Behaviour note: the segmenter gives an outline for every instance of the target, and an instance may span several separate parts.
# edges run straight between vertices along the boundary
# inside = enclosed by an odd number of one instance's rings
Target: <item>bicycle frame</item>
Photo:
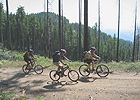
[[[64,73],[68,68],[69,72],[71,69],[69,66],[70,62],[69,62],[66,67],[62,68],[64,69]]]
[[[35,61],[35,59],[33,59],[33,66],[34,68],[37,64]],[[29,66],[31,64],[30,62]]]
[[[96,68],[100,63],[99,60],[94,61],[94,68]],[[89,69],[91,71],[90,67]],[[91,66],[90,66],[91,67]]]

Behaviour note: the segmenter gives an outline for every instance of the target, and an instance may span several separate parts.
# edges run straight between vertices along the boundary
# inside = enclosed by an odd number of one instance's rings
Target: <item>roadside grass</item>
[[[0,92],[0,100],[26,100],[26,97],[24,95],[18,94],[17,94],[14,92],[7,93],[2,91],[1,89]]]
[[[24,94],[22,90],[22,93],[11,92],[7,93],[9,92],[5,92],[1,90],[0,91],[0,100],[28,100],[29,99],[28,95],[26,95],[24,91]],[[43,96],[37,96],[39,97],[35,100],[55,100],[51,98],[47,98],[47,99]],[[68,99],[62,99],[65,100],[75,100],[71,98],[66,98]],[[83,99],[81,100],[85,100],[87,99]]]
[[[26,65],[26,63],[23,58],[23,55],[26,53],[16,52],[18,51],[14,51],[13,50],[12,55],[10,51],[6,51],[4,52],[0,52],[0,68],[15,67],[22,67],[25,63]],[[136,72],[134,71],[140,72],[140,62],[127,62],[129,63],[122,61],[118,62],[114,62],[106,63],[102,63],[108,66],[110,70],[120,72]],[[42,56],[36,55],[35,54],[35,58],[37,58],[36,63],[42,65],[44,67],[56,68],[56,67],[53,63],[52,59],[46,58]],[[72,68],[76,70],[78,70],[78,69],[80,66],[81,65],[85,63],[79,61],[75,61],[73,62],[72,62],[68,65]],[[68,63],[68,61],[63,61],[66,63]]]
[[[119,61],[121,62],[111,62],[106,64],[111,70],[119,72],[137,72],[135,71],[140,72],[140,62],[132,62],[126,63],[128,62]]]

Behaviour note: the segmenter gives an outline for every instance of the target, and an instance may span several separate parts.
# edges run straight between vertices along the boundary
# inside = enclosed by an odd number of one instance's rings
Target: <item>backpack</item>
[[[28,52],[27,52],[22,56],[25,57],[26,56]]]
[[[83,59],[88,51],[84,51],[82,55]]]
[[[52,58],[53,58],[61,51],[56,51],[52,54]]]

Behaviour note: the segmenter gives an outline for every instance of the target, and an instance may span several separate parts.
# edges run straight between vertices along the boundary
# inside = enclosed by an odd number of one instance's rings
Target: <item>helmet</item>
[[[65,49],[61,49],[60,52],[62,52],[66,53],[66,50]]]
[[[91,47],[91,50],[96,50],[96,48],[95,47]]]
[[[30,52],[34,52],[31,48],[30,51]]]

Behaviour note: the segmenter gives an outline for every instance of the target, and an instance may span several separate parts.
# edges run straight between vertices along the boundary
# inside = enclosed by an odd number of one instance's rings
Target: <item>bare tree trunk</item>
[[[52,48],[51,50],[52,41],[51,43],[52,33],[51,35],[52,31],[52,21],[50,20],[52,20],[50,16],[49,21],[49,29],[50,27],[49,36],[49,58],[51,58],[51,54]]]
[[[84,0],[84,51],[87,51],[88,49],[88,0]]]
[[[61,16],[62,20],[62,48],[64,48],[64,35],[63,28],[64,30],[63,23],[63,0],[62,1],[61,5],[62,3],[62,18]]]
[[[21,11],[22,20],[21,18],[22,22],[22,39],[23,49],[23,53],[24,51],[24,40],[23,27],[23,16]]]
[[[2,9],[3,7],[1,2],[0,7],[0,23],[1,33],[1,37],[2,47],[3,53],[4,51],[4,46],[3,41],[3,37],[2,24]]]
[[[134,36],[134,40],[133,49],[132,62],[136,61],[134,60],[135,52],[135,47],[136,35],[136,26],[137,14],[137,2],[136,2],[135,15],[135,23]]]
[[[46,52],[47,48],[46,43],[46,19],[45,6],[45,0],[44,1],[44,46],[45,56],[44,54],[45,58],[47,57],[46,54],[47,50]],[[48,4],[48,1],[47,2]]]
[[[119,33],[120,21],[120,0],[119,0],[119,4],[118,9],[119,10],[118,13],[118,34],[117,47],[117,56],[116,59],[117,57],[116,61],[119,62]]]
[[[139,59],[139,28],[138,30],[138,38],[137,42],[138,40],[137,49],[137,62]]]
[[[35,43],[35,33],[36,35],[35,23],[34,24],[34,30],[33,39],[34,40],[33,43],[34,41],[33,45],[34,51],[36,51],[36,50],[35,46],[36,48]],[[36,20],[36,19],[35,18],[35,20]],[[35,21],[34,20],[34,22],[35,22]]]
[[[98,0],[98,25],[99,23],[98,28],[98,54],[99,56],[100,46],[100,0]]]
[[[61,0],[59,0],[59,51],[61,48]]]
[[[79,60],[81,60],[81,48],[82,50],[81,45],[81,16],[82,10],[81,12],[82,8],[82,2],[83,1],[79,0]]]
[[[8,29],[9,41],[9,49],[11,50],[11,54],[12,52],[11,39],[10,24],[9,15],[8,0],[6,0],[6,4],[7,12],[7,25]]]

